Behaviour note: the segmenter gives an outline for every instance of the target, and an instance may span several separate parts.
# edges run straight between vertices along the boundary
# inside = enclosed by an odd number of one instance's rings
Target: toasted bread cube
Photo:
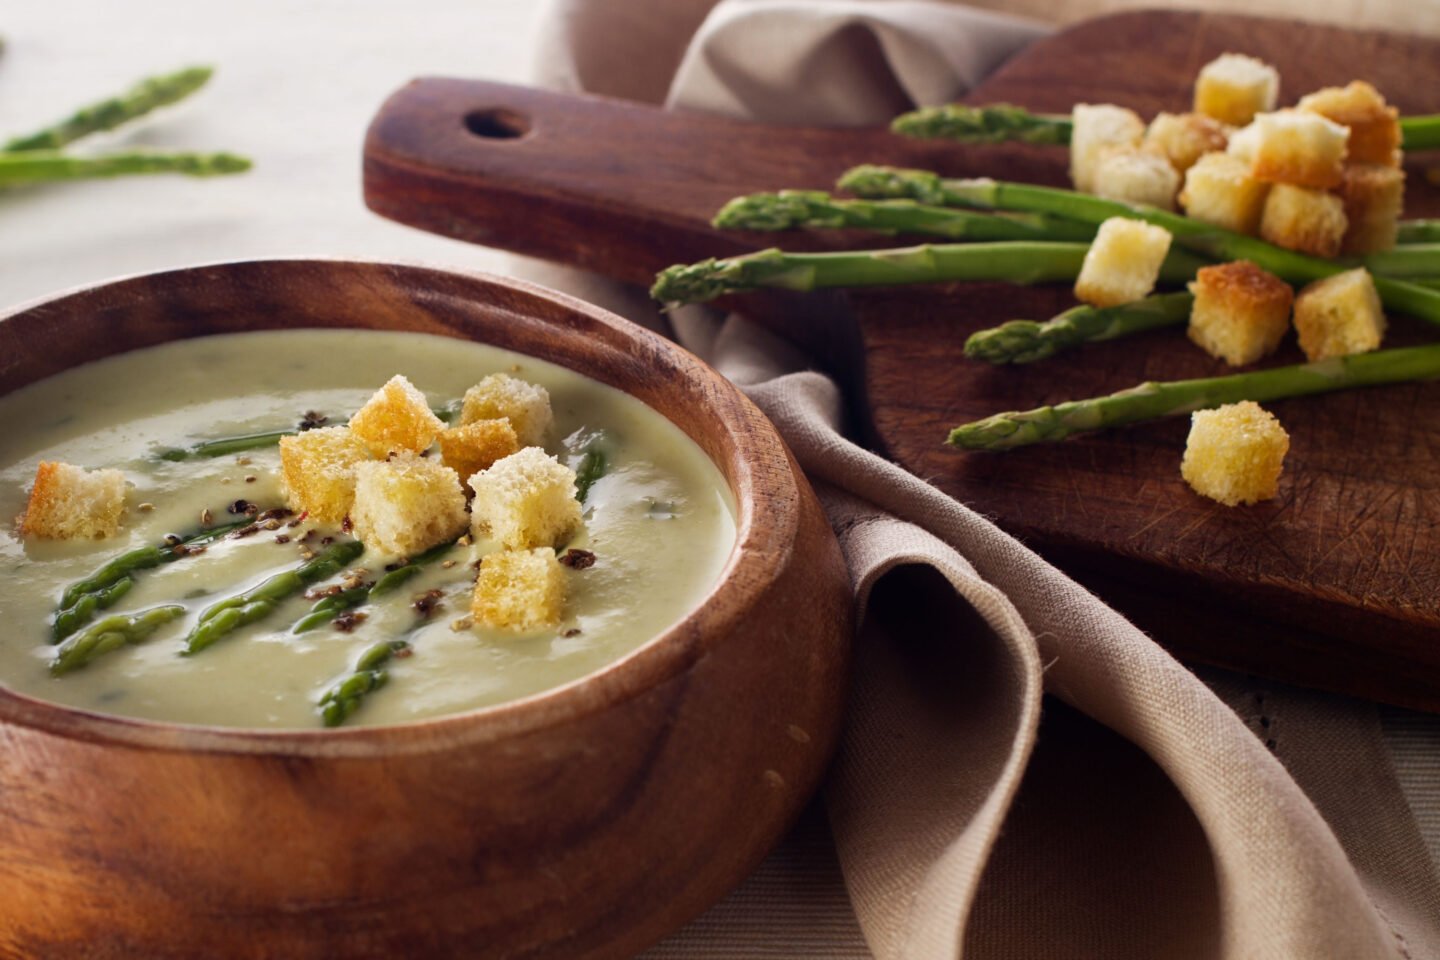
[[[1189,338],[1209,354],[1237,366],[1254,362],[1274,351],[1287,331],[1294,294],[1289,285],[1251,262],[1243,260],[1200,269],[1188,288],[1195,297],[1188,328]]]
[[[60,461],[39,461],[25,512],[18,521],[20,536],[50,539],[104,538],[119,532],[125,497],[125,478],[121,471],[114,469],[89,470]]]
[[[1296,110],[1284,110],[1255,117],[1251,175],[1262,181],[1328,190],[1339,185],[1343,176],[1343,166],[1347,155],[1348,129],[1316,113]],[[1240,137],[1242,144],[1247,143],[1245,136]]]
[[[308,513],[310,518],[322,523],[338,524],[348,515],[354,502],[356,465],[370,459],[368,447],[347,427],[337,426],[310,430],[280,439],[281,476],[288,504],[292,509]]]
[[[1348,164],[1339,192],[1347,220],[1347,230],[1342,241],[1341,252],[1348,255],[1361,255],[1390,249],[1395,246],[1403,206],[1405,175],[1401,168],[1376,164]]]
[[[1181,465],[1182,477],[1197,493],[1226,505],[1252,504],[1275,497],[1289,443],[1288,435],[1277,419],[1251,400],[1192,413],[1192,423]]]
[[[1093,192],[1098,196],[1133,204],[1142,204],[1173,211],[1175,205],[1175,197],[1180,185],[1180,176],[1167,158],[1161,154],[1132,147],[1116,147],[1104,151],[1093,174]]]
[[[1188,217],[1238,232],[1252,235],[1257,231],[1270,185],[1250,177],[1248,164],[1226,154],[1214,153],[1203,156],[1187,172],[1178,201]]]
[[[1387,104],[1383,96],[1368,82],[1357,80],[1342,88],[1336,87],[1326,88],[1301,98],[1298,109],[1316,113],[1349,128],[1348,156],[1349,162],[1399,166],[1401,159],[1401,135],[1397,109]]]
[[[1235,127],[1248,124],[1256,114],[1274,110],[1278,98],[1279,76],[1275,68],[1255,58],[1235,53],[1224,53],[1200,69],[1194,89],[1194,111]]]
[[[1200,113],[1173,114],[1160,112],[1147,127],[1142,146],[1162,153],[1177,171],[1183,174],[1204,154],[1226,150],[1230,129],[1215,119]]]
[[[582,510],[577,498],[576,473],[539,448],[531,446],[497,461],[489,468],[471,477],[468,482],[475,494],[472,503],[472,529],[477,537],[493,537],[509,549],[524,549],[556,546],[581,524]]]
[[[1112,306],[1141,299],[1153,289],[1171,242],[1171,234],[1162,228],[1137,220],[1116,217],[1103,221],[1085,257],[1074,290],[1076,298],[1095,306]]]
[[[1338,254],[1348,225],[1342,200],[1329,192],[1284,184],[1274,184],[1265,201],[1260,224],[1260,235],[1269,242],[1288,249],[1323,257],[1332,257]]]
[[[1233,132],[1230,136],[1225,151],[1228,155],[1244,162],[1248,170],[1253,161],[1258,148],[1261,129],[1259,125],[1253,122]]]
[[[1090,193],[1094,188],[1094,174],[1105,150],[1112,147],[1138,146],[1145,131],[1145,124],[1134,111],[1109,104],[1076,104],[1072,111],[1072,131],[1070,145],[1070,174],[1076,190]]]
[[[496,461],[517,452],[520,448],[515,432],[508,419],[476,420],[461,426],[444,430],[439,434],[438,441],[442,462],[456,471],[459,476],[467,478],[489,467]]]
[[[1380,346],[1386,327],[1386,319],[1373,280],[1364,268],[1357,268],[1313,282],[1301,290],[1294,303],[1294,321],[1301,349],[1310,361],[1372,351]]]
[[[402,375],[395,375],[348,421],[351,431],[363,441],[373,456],[384,457],[391,453],[408,452],[417,453],[428,448],[445,424],[431,411],[425,396]]]
[[[561,620],[565,591],[565,572],[553,549],[541,547],[536,549],[490,553],[482,560],[472,599],[472,614],[476,623],[486,627],[521,631],[553,626]]]
[[[503,374],[492,374],[465,393],[460,424],[466,425],[476,421],[503,418],[508,419],[515,433],[520,447],[541,446],[553,420],[548,392],[541,386]]]
[[[355,534],[368,548],[390,555],[410,556],[459,536],[468,526],[464,494],[456,471],[434,460],[409,454],[400,454],[383,461],[373,460],[357,464],[354,505],[350,514]]]

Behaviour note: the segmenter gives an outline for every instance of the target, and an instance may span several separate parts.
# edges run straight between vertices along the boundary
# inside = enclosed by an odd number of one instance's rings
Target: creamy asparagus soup
[[[693,442],[667,420],[632,397],[554,365],[482,345],[420,334],[306,330],[201,338],[121,355],[58,375],[0,399],[0,643],[0,683],[29,695],[89,710],[172,722],[251,727],[318,728],[324,723],[391,724],[463,711],[525,696],[587,675],[657,635],[695,606],[716,582],[735,542],[734,503],[720,473]],[[341,426],[397,373],[408,379],[436,412],[454,411],[467,390],[496,372],[547,389],[554,419],[539,446],[523,453],[579,471],[581,521],[547,550],[506,551],[499,534],[446,532],[440,545],[411,555],[360,546],[349,517],[326,524],[289,503],[274,442],[215,456],[197,454],[200,443],[261,433]],[[65,539],[31,536],[20,520],[41,461],[123,471],[124,508],[116,535]],[[478,570],[522,554],[548,570],[560,559],[558,617],[540,625],[492,626],[472,612]],[[119,577],[111,562],[147,549],[152,562]],[[442,455],[433,449],[407,462],[432,470]]]

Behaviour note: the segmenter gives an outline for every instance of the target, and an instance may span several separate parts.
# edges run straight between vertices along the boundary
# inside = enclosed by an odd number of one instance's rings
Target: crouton
[[[1098,196],[1133,204],[1142,204],[1173,211],[1175,205],[1175,197],[1180,185],[1180,176],[1167,158],[1161,154],[1132,147],[1117,147],[1104,150],[1092,176],[1093,192]]]
[[[1344,87],[1325,88],[1301,98],[1297,109],[1316,113],[1349,128],[1348,156],[1349,162],[1400,166],[1402,137],[1396,108],[1388,105],[1383,97],[1371,84],[1357,80]]]
[[[465,393],[460,424],[466,425],[476,421],[505,418],[509,420],[521,447],[541,446],[553,419],[548,392],[543,387],[503,374],[494,374],[485,378]]]
[[[372,455],[382,457],[398,452],[419,452],[428,448],[445,424],[431,411],[425,396],[402,375],[395,375],[350,418],[349,425],[354,435],[364,442]]]
[[[1195,297],[1188,328],[1189,338],[1209,354],[1237,366],[1254,362],[1274,351],[1287,331],[1294,294],[1289,285],[1251,262],[1243,260],[1200,269],[1188,288]]]
[[[1244,162],[1248,170],[1253,161],[1258,148],[1260,133],[1260,127],[1253,122],[1233,132],[1230,136],[1225,151],[1228,155]]]
[[[1200,113],[1173,114],[1162,112],[1153,119],[1147,128],[1143,142],[1143,147],[1162,153],[1177,171],[1183,174],[1202,156],[1210,152],[1224,151],[1228,146],[1229,128],[1215,119]]]
[[[581,524],[582,510],[578,500],[574,472],[538,447],[528,447],[495,462],[491,467],[468,478],[475,495],[472,502],[472,529],[477,537],[492,537],[510,549],[526,549],[543,546],[553,548]]]
[[[1320,189],[1330,189],[1341,184],[1350,130],[1316,113],[1296,110],[1284,110],[1258,115],[1254,121],[1253,143],[1245,138],[1251,135],[1242,132],[1241,144],[1252,143],[1251,176],[1263,181]]]
[[[1255,58],[1235,53],[1224,53],[1200,69],[1194,89],[1194,111],[1235,127],[1248,124],[1256,114],[1274,110],[1278,99],[1279,76],[1275,68]]]
[[[521,631],[556,625],[561,620],[565,589],[565,572],[553,549],[542,547],[528,550],[495,552],[483,557],[474,591],[471,612],[476,623],[486,627]]]
[[[280,439],[281,476],[289,508],[309,514],[310,518],[322,523],[339,524],[349,513],[355,497],[355,466],[369,459],[369,452],[365,444],[346,427],[337,426],[310,430]]]
[[[456,471],[459,476],[467,478],[489,467],[496,461],[517,452],[520,448],[515,432],[508,419],[476,420],[461,426],[444,430],[437,436],[442,463]]]
[[[89,470],[59,461],[40,461],[26,508],[19,520],[20,536],[50,539],[104,538],[115,535],[119,530],[124,504],[126,483],[122,472],[115,469]]]
[[[1090,193],[1094,188],[1094,175],[1104,151],[1110,147],[1139,145],[1146,126],[1135,111],[1107,104],[1075,104],[1072,113],[1072,130],[1070,144],[1070,174],[1076,190]]]
[[[1252,504],[1275,497],[1289,443],[1289,436],[1277,419],[1251,400],[1192,413],[1192,423],[1181,465],[1182,477],[1197,493],[1226,505]]]
[[[1301,290],[1294,303],[1294,323],[1299,336],[1300,347],[1310,361],[1371,351],[1380,346],[1386,327],[1386,319],[1372,279],[1366,269],[1358,268],[1315,281]]]
[[[401,454],[384,461],[367,461],[357,465],[354,504],[350,514],[355,534],[368,548],[387,554],[404,556],[418,553],[459,536],[467,526],[464,495],[456,471],[433,460],[409,454]]]
[[[1269,185],[1250,177],[1248,164],[1226,154],[1214,153],[1203,156],[1187,172],[1178,201],[1188,217],[1246,234],[1254,234],[1258,229]]]
[[[1336,195],[1323,191],[1283,184],[1274,184],[1266,198],[1260,222],[1260,235],[1269,242],[1288,249],[1323,257],[1332,257],[1338,254],[1348,225],[1342,200]]]
[[[1112,306],[1137,300],[1145,296],[1153,289],[1171,242],[1171,235],[1165,229],[1141,221],[1116,217],[1103,221],[1085,257],[1074,290],[1076,298],[1095,306]]]
[[[1348,164],[1339,191],[1347,221],[1347,229],[1341,245],[1341,254],[1360,255],[1391,249],[1395,246],[1403,206],[1405,175],[1403,169],[1379,164]]]

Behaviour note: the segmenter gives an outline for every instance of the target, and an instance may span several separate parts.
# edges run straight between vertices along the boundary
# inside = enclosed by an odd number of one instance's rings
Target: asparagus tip
[[[764,231],[778,231],[792,229],[809,221],[814,203],[828,202],[829,196],[819,191],[786,190],[776,193],[758,193],[734,198],[725,204],[713,219],[712,224],[718,228]]]

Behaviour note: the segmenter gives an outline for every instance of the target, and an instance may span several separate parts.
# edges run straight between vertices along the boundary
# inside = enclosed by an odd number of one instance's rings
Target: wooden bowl
[[[272,732],[162,724],[83,712],[0,691],[0,954],[32,957],[453,957],[601,958],[629,956],[684,923],[741,880],[776,842],[814,790],[837,739],[851,622],[851,597],[842,556],[813,494],[773,427],[728,381],[670,342],[592,306],[532,285],[493,277],[377,263],[295,260],[237,263],[180,270],[112,282],[25,306],[0,319],[0,394],[90,360],[183,337],[289,327],[382,328],[485,341],[573,368],[641,398],[696,440],[722,471],[738,503],[738,543],[718,584],[698,609],[638,651],[582,680],[520,701],[429,721],[391,727]]]

